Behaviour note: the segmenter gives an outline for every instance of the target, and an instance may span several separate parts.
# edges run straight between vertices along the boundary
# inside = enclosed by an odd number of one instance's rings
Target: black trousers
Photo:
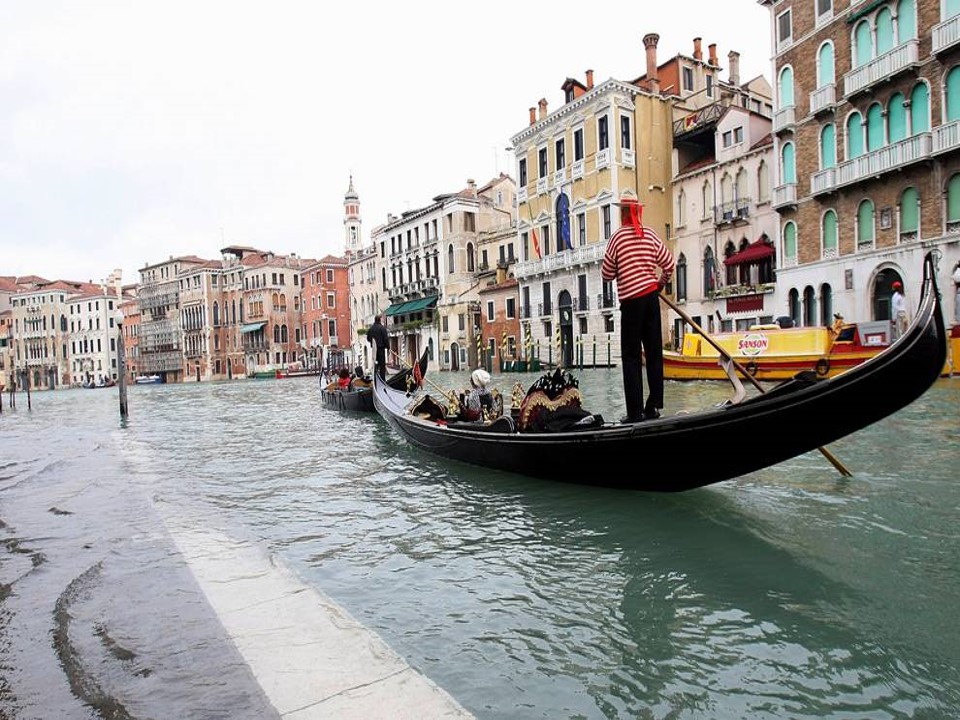
[[[640,297],[625,300],[620,303],[621,317],[621,358],[626,411],[631,420],[640,419],[643,403],[642,358],[645,354],[647,380],[650,387],[645,407],[661,409],[663,405],[663,345],[659,301],[657,291]]]

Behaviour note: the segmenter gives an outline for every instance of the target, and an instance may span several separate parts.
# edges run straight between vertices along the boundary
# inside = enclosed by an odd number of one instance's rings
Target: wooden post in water
[[[32,403],[30,385],[30,372],[28,366],[24,371],[23,375],[25,383],[27,398],[28,406],[28,410],[32,410]]]
[[[120,417],[123,422],[128,418],[127,392],[126,381],[125,354],[124,340],[122,331],[123,313],[118,307],[116,316],[118,332],[118,345],[117,349],[118,363],[118,384]]]

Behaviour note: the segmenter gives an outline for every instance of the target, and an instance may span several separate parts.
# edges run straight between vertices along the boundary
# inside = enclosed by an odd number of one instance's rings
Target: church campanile
[[[358,254],[361,248],[361,228],[360,205],[359,197],[354,188],[353,181],[351,173],[348,189],[344,198],[345,251],[349,254],[354,255]]]

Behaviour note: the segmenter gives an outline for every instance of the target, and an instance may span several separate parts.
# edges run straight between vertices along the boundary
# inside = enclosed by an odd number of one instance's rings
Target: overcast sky
[[[690,0],[666,3],[607,1],[590,12],[584,3],[485,2],[328,3],[319,1],[133,0],[68,2],[0,0],[0,274],[99,281],[118,267],[126,284],[138,281],[140,267],[187,253],[218,260],[222,246],[238,244],[315,258],[344,252],[343,201],[351,173],[361,201],[364,241],[388,215],[428,204],[434,195],[461,190],[469,177],[482,184],[502,171],[516,176],[508,140],[527,126],[529,108],[545,97],[551,112],[562,105],[562,83],[568,76],[582,81],[592,68],[596,85],[610,78],[629,80],[645,72],[644,34],[659,33],[658,61],[692,52],[694,36],[716,45],[725,80],[729,50],[741,54],[741,81],[770,73],[769,11],[754,0]]]

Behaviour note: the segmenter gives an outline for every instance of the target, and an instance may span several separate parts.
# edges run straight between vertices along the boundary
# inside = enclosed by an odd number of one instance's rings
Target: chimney
[[[702,37],[697,37],[693,39],[694,45],[694,50],[693,55],[695,60],[702,61],[702,47],[701,45],[702,41]]]
[[[468,178],[467,181],[467,186],[472,196],[476,197],[476,183],[474,178]]]
[[[729,74],[729,83],[734,86],[739,86],[740,82],[739,73],[739,53],[731,50],[728,54]]]
[[[547,115],[547,108],[548,106],[546,98],[541,98],[538,103],[539,109],[539,120],[545,119]]]
[[[717,48],[716,43],[712,43],[708,45],[709,57],[709,64],[714,66],[718,66],[718,60],[716,52]]]
[[[657,63],[657,47],[659,35],[655,33],[649,33],[643,37],[643,42],[646,52],[646,76],[651,91],[659,93],[659,83]]]
[[[587,90],[593,89],[594,85],[593,70],[589,68],[586,72],[586,82]]]
[[[536,122],[536,107],[529,107],[529,125],[533,126]]]

